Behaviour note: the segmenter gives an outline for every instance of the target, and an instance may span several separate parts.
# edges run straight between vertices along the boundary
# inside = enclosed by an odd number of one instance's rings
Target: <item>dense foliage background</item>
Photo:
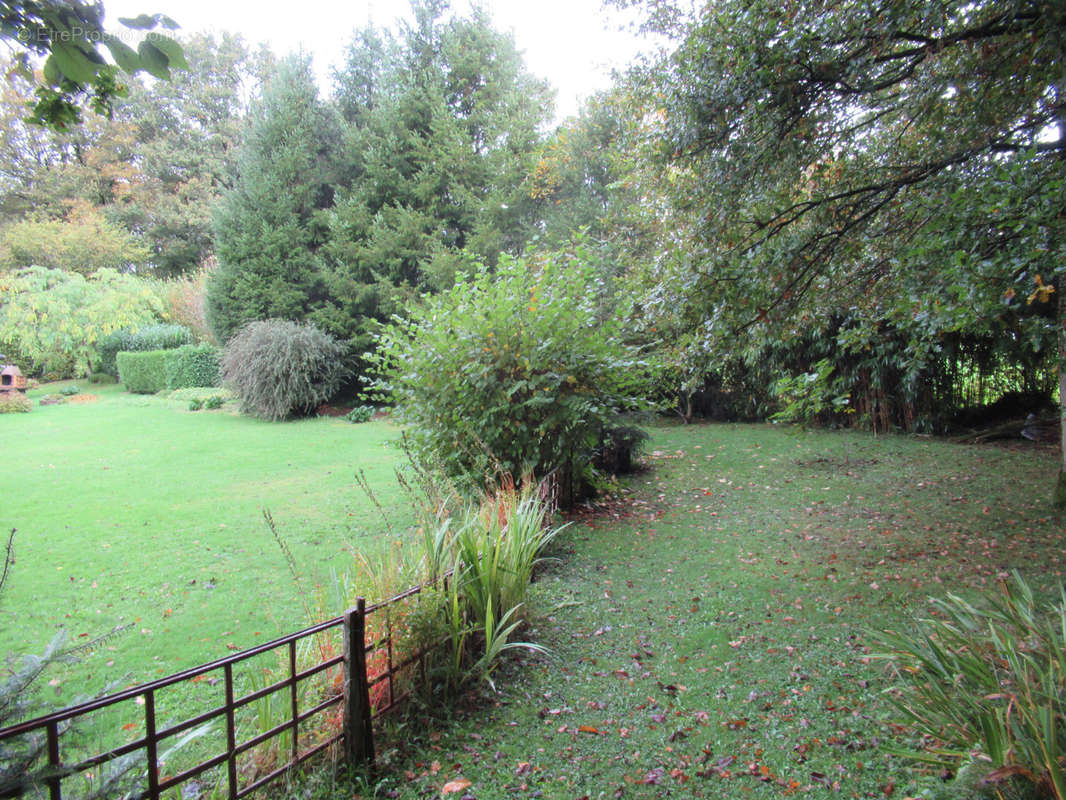
[[[445,2],[422,0],[407,25],[357,30],[329,88],[317,86],[305,56],[276,57],[231,35],[186,37],[181,43],[188,68],[150,86],[133,77],[125,94],[109,96],[112,117],[92,115],[62,128],[27,125],[22,118],[41,82],[13,62],[0,101],[0,287],[0,345],[30,374],[56,377],[90,370],[99,337],[140,322],[174,321],[221,345],[248,322],[276,318],[308,323],[344,343],[349,396],[364,387],[380,324],[417,313],[424,293],[475,292],[484,275],[526,252],[526,269],[584,232],[583,258],[607,304],[610,335],[641,346],[655,365],[655,398],[685,418],[765,419],[792,403],[774,388],[811,386],[834,403],[803,403],[813,421],[886,430],[944,432],[980,419],[992,403],[1005,414],[1043,413],[1062,396],[1064,192],[1062,59],[1066,11],[1042,0],[780,3],[728,0],[695,10],[680,2],[635,3],[661,47],[571,118],[551,126],[551,88],[527,71],[511,37],[496,30],[486,13],[453,14]],[[29,296],[27,285],[48,293],[75,280],[43,277],[29,267],[82,275],[91,287],[112,269],[135,296],[148,286],[160,302],[125,301],[123,318],[73,334],[48,307],[80,308],[84,302]],[[45,351],[75,338],[83,351],[58,357]]]

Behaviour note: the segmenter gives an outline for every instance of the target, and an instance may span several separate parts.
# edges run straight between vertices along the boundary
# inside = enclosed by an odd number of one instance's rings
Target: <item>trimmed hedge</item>
[[[127,391],[134,393],[153,394],[165,389],[176,389],[196,386],[203,387],[219,386],[219,370],[220,354],[217,348],[210,345],[186,345],[175,349],[140,352],[119,352],[116,360],[121,379]]]
[[[186,345],[166,352],[166,372],[167,388],[174,389],[193,387],[220,387],[220,366],[221,354],[219,349],[209,344],[202,345]]]
[[[192,343],[192,334],[185,326],[173,324],[153,324],[140,329],[135,333],[122,329],[101,338],[97,344],[99,359],[96,370],[118,376],[117,354],[121,352],[142,352],[175,349]]]
[[[167,350],[144,352],[118,352],[116,359],[120,380],[126,390],[133,393],[152,394],[167,388],[167,375],[166,360]]]

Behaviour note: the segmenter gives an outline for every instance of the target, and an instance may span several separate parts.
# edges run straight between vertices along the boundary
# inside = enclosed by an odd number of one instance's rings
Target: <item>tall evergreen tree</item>
[[[330,218],[330,240],[324,251],[328,260],[333,307],[320,313],[319,323],[333,332],[346,327],[356,350],[369,345],[367,319],[388,317],[413,293],[447,288],[469,261],[467,252],[493,264],[501,252],[520,252],[534,230],[533,204],[527,185],[542,127],[549,118],[552,97],[548,85],[527,73],[512,38],[493,29],[485,13],[476,10],[470,18],[445,18],[447,4],[440,2],[415,3],[415,22],[395,38],[372,29],[358,33],[350,49],[347,63],[337,76],[337,95],[350,126],[346,136],[344,173],[351,178]]]
[[[327,228],[321,213],[332,205],[336,152],[341,138],[338,115],[319,100],[309,58],[296,55],[283,61],[258,102],[250,108],[248,125],[237,159],[237,177],[233,187],[223,198],[214,219],[215,243],[219,264],[208,285],[208,320],[219,341],[226,341],[245,322],[273,317],[303,321],[328,301],[319,251],[326,240]]]

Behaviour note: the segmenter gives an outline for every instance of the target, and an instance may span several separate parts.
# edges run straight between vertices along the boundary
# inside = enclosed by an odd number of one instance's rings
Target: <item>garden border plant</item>
[[[502,259],[495,271],[482,264],[470,279],[460,278],[449,291],[427,298],[404,320],[396,318],[377,335],[378,350],[369,357],[374,369],[373,395],[396,405],[399,420],[408,424],[413,448],[418,456],[435,462],[466,491],[484,487],[485,476],[560,474],[563,489],[590,482],[594,456],[605,432],[617,428],[622,413],[647,407],[645,365],[637,348],[628,343],[627,326],[633,309],[629,299],[607,297],[585,247],[579,241],[570,251]]]
[[[1037,798],[1066,799],[1066,588],[1060,585],[1056,596],[1041,598],[1015,570],[1010,581],[1000,581],[1000,592],[978,607],[955,593],[933,600],[935,618],[920,619],[901,632],[887,632],[881,635],[900,685],[891,693],[898,711],[923,738],[923,749],[900,753],[959,774],[956,791],[969,782],[1002,790],[1010,785],[1031,787]]]

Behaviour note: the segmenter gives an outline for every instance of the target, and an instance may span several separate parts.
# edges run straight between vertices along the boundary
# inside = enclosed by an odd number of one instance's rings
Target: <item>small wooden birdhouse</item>
[[[27,381],[17,366],[8,364],[3,366],[0,370],[0,393],[5,393],[15,391],[26,393]]]

